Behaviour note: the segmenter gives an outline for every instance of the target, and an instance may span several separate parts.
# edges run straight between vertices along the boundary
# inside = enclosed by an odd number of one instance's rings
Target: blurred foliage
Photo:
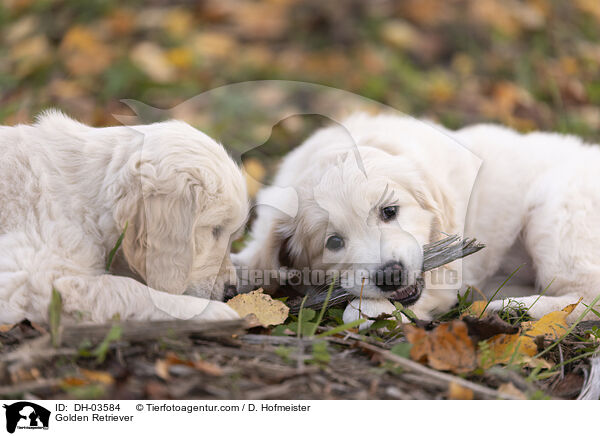
[[[129,112],[119,99],[135,99],[157,107],[170,108],[199,93],[228,83],[260,79],[281,79],[313,82],[344,89],[380,101],[412,115],[430,117],[452,128],[479,121],[497,121],[523,130],[542,129],[576,133],[600,142],[600,0],[386,0],[368,1],[279,0],[257,1],[210,0],[159,0],[137,1],[95,0],[4,0],[0,5],[0,121],[5,124],[28,122],[43,108],[55,106],[92,125],[119,124],[110,114]]]

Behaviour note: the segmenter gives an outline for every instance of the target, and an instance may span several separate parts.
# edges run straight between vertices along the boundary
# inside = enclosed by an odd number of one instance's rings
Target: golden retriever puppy
[[[220,301],[232,270],[229,258],[230,236],[242,226],[247,216],[247,200],[245,184],[240,170],[220,145],[203,133],[182,122],[170,121],[143,126],[96,128],[86,126],[52,110],[41,116],[35,124],[0,128],[0,323],[12,323],[24,318],[39,322],[47,319],[47,308],[53,288],[61,293],[65,319],[102,322],[115,316],[130,320],[198,319],[215,320],[238,318],[236,313]],[[117,257],[115,275],[105,272],[108,255],[127,225],[122,247]]]
[[[545,133],[519,134],[509,129],[486,124],[453,131],[408,117],[356,114],[341,124],[319,130],[285,158],[272,185],[259,193],[257,215],[249,244],[234,260],[242,273],[246,289],[259,286],[273,287],[294,279],[296,285],[325,287],[332,280],[359,298],[348,305],[343,318],[349,322],[363,314],[374,316],[395,310],[390,300],[409,305],[422,320],[446,311],[456,303],[457,292],[473,285],[490,296],[504,279],[520,266],[504,296],[514,298],[492,302],[491,309],[499,310],[505,305],[527,309],[534,318],[578,301],[581,296],[588,305],[600,292],[600,208],[599,147],[585,145],[576,137]],[[456,233],[475,237],[488,247],[480,252],[432,272],[422,273],[422,245]],[[288,186],[296,195],[282,194]],[[581,304],[573,316],[578,316],[585,307]],[[547,287],[543,298],[536,295]]]

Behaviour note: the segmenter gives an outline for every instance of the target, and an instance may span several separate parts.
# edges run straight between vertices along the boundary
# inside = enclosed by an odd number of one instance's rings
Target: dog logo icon
[[[16,429],[48,429],[51,412],[43,407],[31,402],[21,401],[8,405],[4,405],[6,416],[6,428],[9,433],[14,433]]]

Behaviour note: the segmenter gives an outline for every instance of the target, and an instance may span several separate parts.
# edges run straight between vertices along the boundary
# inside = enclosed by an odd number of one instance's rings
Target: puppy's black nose
[[[382,268],[375,271],[375,284],[382,292],[392,292],[403,286],[404,271],[405,271],[403,264],[399,262],[392,261],[382,266]]]

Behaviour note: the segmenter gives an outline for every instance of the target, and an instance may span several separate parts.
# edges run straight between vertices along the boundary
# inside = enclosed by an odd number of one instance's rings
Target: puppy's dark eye
[[[222,232],[222,227],[218,226],[216,227],[214,227],[212,231],[213,237],[218,240]]]
[[[328,238],[326,244],[326,248],[332,251],[337,251],[344,247],[344,239],[341,237],[337,235],[333,235]]]
[[[389,206],[381,208],[381,219],[385,222],[387,222],[393,220],[397,215],[398,210],[398,206]]]

